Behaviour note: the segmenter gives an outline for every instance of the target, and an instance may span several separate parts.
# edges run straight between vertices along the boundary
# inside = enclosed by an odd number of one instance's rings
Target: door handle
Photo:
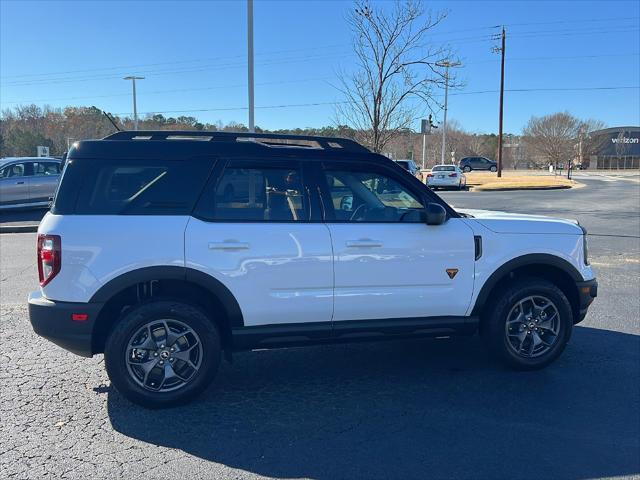
[[[225,241],[223,242],[209,242],[208,247],[211,250],[241,250],[250,248],[249,243],[244,242],[230,241]]]
[[[377,247],[382,247],[383,243],[377,240],[367,239],[360,239],[358,240],[346,241],[346,246],[353,248],[364,247],[368,248]]]
[[[24,181],[20,181],[16,182],[16,185],[21,185],[25,183]]]

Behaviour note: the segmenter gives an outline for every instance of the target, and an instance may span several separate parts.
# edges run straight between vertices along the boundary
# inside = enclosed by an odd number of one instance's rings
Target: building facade
[[[589,139],[582,140],[580,147],[583,151],[581,156],[583,165],[591,169],[636,169],[640,168],[640,127],[636,126],[623,126],[610,128],[590,133]]]

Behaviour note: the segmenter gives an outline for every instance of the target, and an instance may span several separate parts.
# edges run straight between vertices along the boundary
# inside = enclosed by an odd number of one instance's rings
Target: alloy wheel
[[[539,295],[533,295],[525,298],[517,302],[511,309],[507,317],[505,328],[508,346],[516,355],[526,358],[535,358],[546,354],[553,348],[559,338],[561,322],[559,312],[555,304],[549,298]]]
[[[133,380],[139,385],[147,390],[158,392],[166,392],[178,390],[186,385],[194,378],[202,363],[203,352],[202,343],[197,333],[185,323],[174,319],[160,319],[146,323],[131,336],[125,352],[125,359],[128,372]]]

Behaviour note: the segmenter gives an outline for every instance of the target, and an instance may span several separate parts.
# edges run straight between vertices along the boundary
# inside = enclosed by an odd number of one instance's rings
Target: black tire
[[[467,173],[471,171],[472,170],[471,167],[467,166],[464,166],[463,169],[463,171]]]
[[[494,304],[490,311],[486,312],[481,330],[486,344],[493,355],[510,367],[519,370],[534,370],[544,368],[558,358],[565,348],[570,338],[573,324],[573,319],[571,306],[565,295],[557,286],[543,279],[530,278],[517,281],[506,289],[499,297],[493,299]],[[545,353],[528,359],[525,354],[519,355],[511,345],[507,332],[507,322],[509,314],[520,301],[532,296],[541,296],[551,301],[557,310],[559,319],[558,326],[558,331],[550,348]],[[527,337],[531,343],[532,338]]]
[[[221,359],[221,345],[219,333],[215,325],[202,310],[192,305],[170,300],[156,300],[139,306],[125,313],[108,336],[105,347],[105,366],[111,382],[122,395],[132,402],[147,408],[161,408],[175,406],[189,402],[207,388],[217,373]],[[180,387],[172,391],[152,391],[137,383],[128,366],[127,353],[129,343],[137,332],[148,323],[162,320],[177,321],[193,330],[202,347],[198,352],[199,366]],[[178,360],[172,366],[182,365]]]
[[[497,171],[497,167],[495,166],[491,166],[490,169],[491,172],[495,172]]]

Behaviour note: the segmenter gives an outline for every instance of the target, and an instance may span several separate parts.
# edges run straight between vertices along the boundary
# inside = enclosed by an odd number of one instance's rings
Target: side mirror
[[[340,209],[343,211],[351,211],[353,207],[353,196],[350,195],[342,197],[340,204]]]
[[[439,203],[428,203],[424,212],[424,220],[427,225],[441,225],[446,221],[447,217],[446,210]]]

